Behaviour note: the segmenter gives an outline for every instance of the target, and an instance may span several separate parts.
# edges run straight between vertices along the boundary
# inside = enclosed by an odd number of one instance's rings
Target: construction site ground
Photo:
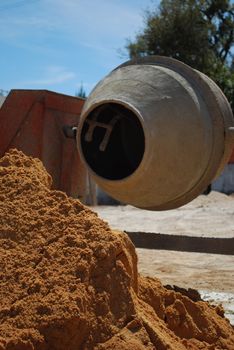
[[[183,207],[168,211],[156,212],[138,209],[131,206],[97,206],[92,208],[100,217],[109,223],[112,228],[127,232],[131,237],[135,237],[141,244],[136,244],[139,262],[138,269],[141,274],[159,278],[163,284],[175,285],[186,289],[193,288],[199,291],[203,299],[222,304],[225,310],[225,314],[234,326],[234,204],[234,195],[229,196],[213,191],[208,196],[202,195]]]

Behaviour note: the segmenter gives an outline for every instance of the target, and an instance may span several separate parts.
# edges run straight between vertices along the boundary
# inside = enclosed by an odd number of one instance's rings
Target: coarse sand
[[[137,269],[137,258],[135,248],[127,236],[123,232],[114,231],[93,212],[78,201],[67,197],[64,193],[51,190],[51,179],[39,160],[28,157],[16,150],[12,150],[0,160],[0,343],[0,350],[75,350],[82,349],[139,350],[143,349],[170,350],[200,349],[219,350],[234,350],[234,329],[223,315],[222,307],[212,306],[202,300],[194,293],[171,290],[163,287],[159,280],[139,275]]]

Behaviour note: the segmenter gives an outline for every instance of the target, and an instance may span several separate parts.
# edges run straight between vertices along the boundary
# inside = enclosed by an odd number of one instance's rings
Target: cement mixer
[[[214,178],[220,174],[232,151],[234,144],[234,120],[230,106],[225,96],[215,83],[205,75],[174,59],[164,57],[152,56],[129,61],[115,69],[94,88],[84,105],[77,131],[77,143],[80,154],[89,172],[99,186],[117,200],[141,208],[149,210],[166,210],[176,208],[187,203],[204,191]]]

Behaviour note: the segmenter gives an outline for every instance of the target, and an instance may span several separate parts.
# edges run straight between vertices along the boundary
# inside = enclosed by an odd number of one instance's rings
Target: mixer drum
[[[233,131],[234,121],[230,106],[222,92],[213,81],[203,74],[176,60],[164,57],[152,56],[129,61],[118,67],[99,83],[90,94],[84,106],[80,119],[77,136],[77,141],[80,154],[90,173],[101,188],[119,201],[150,210],[166,210],[175,208],[185,204],[193,199],[202,192],[220,172],[230,156],[233,146]]]

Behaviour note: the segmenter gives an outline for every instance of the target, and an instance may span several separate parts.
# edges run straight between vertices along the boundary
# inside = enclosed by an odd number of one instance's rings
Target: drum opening
[[[88,165],[97,175],[110,180],[121,180],[131,175],[139,166],[143,157],[145,146],[145,141],[144,132],[140,121],[135,113],[121,104],[115,103],[105,103],[95,108],[86,118],[81,129],[81,147],[83,155]]]

